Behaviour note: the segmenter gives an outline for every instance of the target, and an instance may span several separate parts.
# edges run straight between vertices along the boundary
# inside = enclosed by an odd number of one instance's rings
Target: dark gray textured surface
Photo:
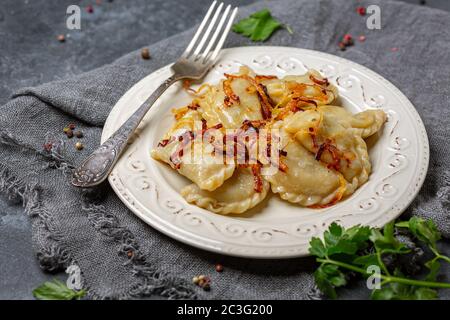
[[[54,37],[60,33],[67,33],[65,26],[65,8],[76,1],[19,1],[3,1],[0,13],[0,104],[4,103],[13,91],[24,86],[30,86],[86,71],[112,61],[123,54],[181,31],[197,22],[209,1],[139,1],[148,3],[148,11],[134,12],[132,1],[117,0],[111,3],[105,2],[100,6],[95,6],[92,16],[83,11],[82,31],[69,31],[70,37],[65,44],[57,42]],[[3,254],[0,260],[0,298],[22,299],[31,297],[31,290],[47,278],[38,268],[31,245],[28,220],[17,206],[7,206],[3,200],[0,204],[0,249]],[[152,25],[139,25],[139,19],[144,16],[151,17]],[[428,4],[435,4],[442,7],[450,5],[447,0],[433,1],[429,0]],[[82,1],[82,6],[88,5],[89,1]],[[117,24],[117,19],[121,21],[120,28]],[[246,4],[252,1],[239,1]]]

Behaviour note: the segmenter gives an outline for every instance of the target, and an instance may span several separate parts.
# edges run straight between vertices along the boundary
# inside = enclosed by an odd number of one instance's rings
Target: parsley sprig
[[[437,241],[442,238],[433,221],[414,217],[407,221],[386,224],[382,231],[365,226],[356,226],[346,229],[333,222],[324,234],[323,239],[313,238],[310,242],[310,252],[320,264],[314,274],[316,284],[323,293],[332,299],[337,297],[336,288],[346,285],[351,274],[355,273],[367,277],[371,276],[380,278],[380,288],[372,291],[371,299],[433,299],[437,298],[436,288],[450,288],[450,283],[436,281],[440,268],[440,260],[450,263],[450,258],[440,253],[437,247]],[[424,279],[407,278],[401,265],[392,265],[385,262],[388,257],[393,261],[397,261],[401,258],[411,254],[411,249],[404,243],[398,240],[394,233],[396,227],[405,230],[414,236],[421,244],[427,246],[434,257],[423,265],[429,270]],[[371,265],[379,268],[380,273],[374,274],[369,270]]]
[[[55,278],[52,282],[46,282],[37,288],[33,290],[33,296],[40,300],[69,300],[80,299],[85,296],[86,292],[85,290],[76,291],[69,288],[62,282]]]
[[[238,23],[234,24],[232,30],[235,32],[243,35],[250,38],[253,41],[264,41],[268,39],[275,31],[284,26],[280,22],[273,18],[269,10],[268,9],[264,9],[250,15],[249,17],[241,20]],[[290,34],[293,31],[288,27],[285,26]]]

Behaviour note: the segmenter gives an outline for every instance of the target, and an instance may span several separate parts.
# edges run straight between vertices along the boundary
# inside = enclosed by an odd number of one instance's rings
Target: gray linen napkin
[[[0,108],[0,191],[14,200],[22,201],[32,223],[33,241],[41,266],[48,271],[60,270],[72,264],[78,265],[82,272],[83,286],[88,289],[90,298],[127,298],[157,294],[171,298],[240,299],[297,299],[314,298],[318,296],[312,280],[313,260],[309,258],[271,261],[224,257],[186,246],[163,235],[143,223],[122,204],[106,184],[90,192],[83,192],[70,186],[68,179],[71,169],[98,146],[103,124],[115,102],[136,82],[156,69],[173,61],[183,50],[192,34],[191,30],[150,46],[151,60],[142,60],[138,52],[133,52],[108,65],[76,77],[18,91],[10,102]],[[241,9],[239,16],[243,17],[263,7],[269,7],[274,16],[294,30],[292,35],[281,29],[264,45],[279,45],[314,49],[340,55],[369,67],[392,81],[410,98],[424,120],[430,140],[431,150],[430,169],[424,186],[407,213],[434,219],[445,237],[450,237],[450,180],[448,140],[450,135],[449,105],[450,93],[450,15],[445,12],[393,2],[381,1],[362,2],[363,5],[378,4],[382,11],[382,30],[368,31],[365,26],[365,19],[355,14],[355,3],[347,0],[285,0],[259,3]],[[80,152],[75,151],[72,140],[63,139],[62,127],[74,122],[84,134],[85,149]],[[345,33],[366,35],[367,40],[341,52],[337,49],[337,42]],[[191,284],[189,279],[198,274],[211,274],[213,285],[211,292],[204,292]],[[231,34],[227,43],[228,47],[249,45],[250,41],[238,35]],[[214,263],[223,263],[227,271],[217,274],[213,268]],[[54,146],[49,153],[43,146],[50,141]],[[398,47],[398,51],[392,52],[390,47]]]

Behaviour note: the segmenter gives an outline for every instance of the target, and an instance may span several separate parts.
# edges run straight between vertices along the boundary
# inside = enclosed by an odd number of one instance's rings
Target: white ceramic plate
[[[419,191],[427,171],[429,159],[429,145],[424,125],[412,104],[395,86],[379,75],[360,65],[332,55],[308,50],[284,47],[244,47],[223,50],[220,60],[204,80],[209,83],[217,83],[223,74],[237,71],[241,64],[248,65],[258,73],[282,76],[289,74],[303,74],[309,68],[317,69],[338,87],[343,106],[355,113],[370,108],[382,108],[388,115],[388,120],[377,141],[368,141],[373,169],[369,181],[348,198],[331,207],[323,209],[312,209],[295,206],[273,195],[244,215],[226,216],[215,214],[187,203],[179,194],[179,190],[190,182],[163,164],[152,159],[149,153],[169,127],[173,120],[170,109],[185,105],[191,100],[179,84],[172,86],[151,110],[137,132],[132,143],[118,162],[109,179],[113,188],[122,201],[139,217],[153,227],[178,240],[200,248],[229,255],[258,258],[282,258],[308,255],[308,243],[312,236],[320,236],[332,221],[336,221],[345,226],[360,225],[381,226],[400,215],[407,207]],[[146,77],[132,87],[116,104],[105,124],[102,141],[107,139],[172,71],[166,66]]]

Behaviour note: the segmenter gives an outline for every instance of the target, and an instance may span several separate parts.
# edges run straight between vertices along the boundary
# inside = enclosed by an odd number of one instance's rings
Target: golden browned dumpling
[[[286,118],[285,130],[294,135],[297,141],[311,153],[312,153],[317,160],[327,164],[327,167],[342,173],[346,180],[353,185],[355,189],[367,181],[371,170],[371,165],[369,159],[366,143],[363,139],[363,135],[367,136],[379,130],[385,121],[385,115],[383,111],[379,110],[370,110],[354,115],[353,115],[341,107],[335,106],[321,106],[302,112],[296,113]]]
[[[254,177],[252,171],[248,168],[238,168],[230,179],[226,180],[224,184],[212,192],[208,191],[202,190],[195,184],[188,185],[181,190],[181,194],[188,202],[211,211],[222,214],[237,213],[242,213],[255,206],[261,202],[266,196],[270,188],[269,183],[263,180],[261,182],[260,190],[255,190]]]
[[[279,129],[281,140],[281,146],[285,152],[285,156],[282,156],[282,161],[285,166],[284,171],[280,170],[274,174],[263,176],[270,183],[273,192],[279,194],[282,199],[304,206],[325,206],[337,202],[345,195],[354,191],[353,186],[348,183],[338,171],[327,168],[327,164],[316,160],[314,154],[309,151],[292,135],[284,129],[285,121],[279,121],[273,127],[274,130]]]
[[[153,158],[166,163],[193,182],[181,190],[182,196],[190,203],[213,212],[223,214],[242,213],[254,207],[264,199],[270,189],[281,198],[297,205],[315,208],[330,206],[355,192],[357,188],[366,182],[371,172],[371,165],[365,139],[379,131],[386,120],[386,114],[381,110],[368,110],[353,115],[342,107],[330,105],[338,100],[338,89],[313,69],[302,75],[280,78],[268,75],[257,75],[247,67],[241,67],[237,74],[224,74],[225,78],[215,86],[206,84],[194,93],[194,99],[188,106],[175,110],[175,122],[151,153]],[[206,135],[211,128],[220,134],[213,137]],[[198,154],[202,154],[200,162],[196,161]],[[203,144],[196,145],[199,137]]]
[[[189,109],[174,125],[160,142],[156,148],[152,150],[151,154],[154,159],[162,161],[168,164],[184,176],[188,178],[195,183],[202,189],[212,191],[216,189],[224,183],[224,181],[232,176],[235,169],[235,162],[225,163],[217,163],[217,159],[210,153],[204,151],[205,145],[199,145],[202,150],[195,150],[193,144],[191,145],[187,140],[191,136],[189,133],[197,132],[202,129],[194,128],[195,123],[201,123],[201,116],[198,111]],[[202,161],[198,164],[194,156],[200,152],[202,153]],[[183,154],[180,154],[181,147],[183,146],[183,141],[187,142]],[[179,141],[180,136],[184,137],[185,140]],[[190,152],[191,157],[188,157],[186,150]]]

